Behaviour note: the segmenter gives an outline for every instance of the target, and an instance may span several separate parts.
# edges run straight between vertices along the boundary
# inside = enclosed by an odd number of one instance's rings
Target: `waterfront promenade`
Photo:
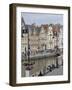
[[[58,51],[55,50],[49,51],[44,50],[43,52],[37,52],[36,54],[32,55],[30,53],[30,55],[26,57],[24,57],[24,60],[27,60],[29,56],[29,58],[29,59],[34,60],[32,59],[36,60],[34,59],[40,59],[44,58],[53,57],[57,55],[58,53],[58,55],[62,54],[62,50],[61,49]]]

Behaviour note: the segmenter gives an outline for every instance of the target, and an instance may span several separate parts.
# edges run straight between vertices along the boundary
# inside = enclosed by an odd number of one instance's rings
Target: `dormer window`
[[[28,30],[27,29],[23,29],[22,32],[22,36],[23,38],[25,33],[26,35],[28,32]]]

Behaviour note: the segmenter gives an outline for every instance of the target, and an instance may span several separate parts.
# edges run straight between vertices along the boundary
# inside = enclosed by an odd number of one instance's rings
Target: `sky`
[[[22,18],[23,16],[25,23],[25,24],[29,24],[30,25],[34,23],[37,25],[46,24],[59,24],[63,25],[63,15],[61,14],[57,14],[43,13],[32,13],[22,12],[21,15]]]

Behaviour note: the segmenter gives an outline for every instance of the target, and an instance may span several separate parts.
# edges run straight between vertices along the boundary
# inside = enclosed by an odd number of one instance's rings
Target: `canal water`
[[[46,58],[39,59],[33,60],[30,61],[35,63],[32,65],[31,71],[30,69],[27,76],[26,73],[27,70],[26,69],[26,66],[23,64],[27,62],[26,61],[22,61],[21,66],[21,75],[22,77],[31,76],[29,77],[34,76],[38,76],[40,73],[41,71],[41,74],[45,76],[45,73],[49,72],[48,71],[48,67],[51,67],[49,66],[54,65],[56,68],[57,64],[59,66],[63,66],[63,59],[62,55],[57,57],[54,56]],[[62,71],[63,73],[63,70]],[[47,75],[47,74],[46,73],[46,75]]]

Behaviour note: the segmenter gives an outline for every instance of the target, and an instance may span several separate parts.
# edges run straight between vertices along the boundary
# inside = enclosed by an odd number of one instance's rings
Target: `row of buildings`
[[[53,25],[55,24],[48,24],[50,25],[46,24],[43,24],[39,26],[38,26],[34,23],[31,25],[29,25],[25,24],[23,17],[21,19],[21,50],[22,54],[26,54],[26,53],[29,49],[31,53],[29,53],[33,55],[39,51],[46,50],[55,49],[55,47],[62,48],[63,48],[63,25],[57,24]]]

